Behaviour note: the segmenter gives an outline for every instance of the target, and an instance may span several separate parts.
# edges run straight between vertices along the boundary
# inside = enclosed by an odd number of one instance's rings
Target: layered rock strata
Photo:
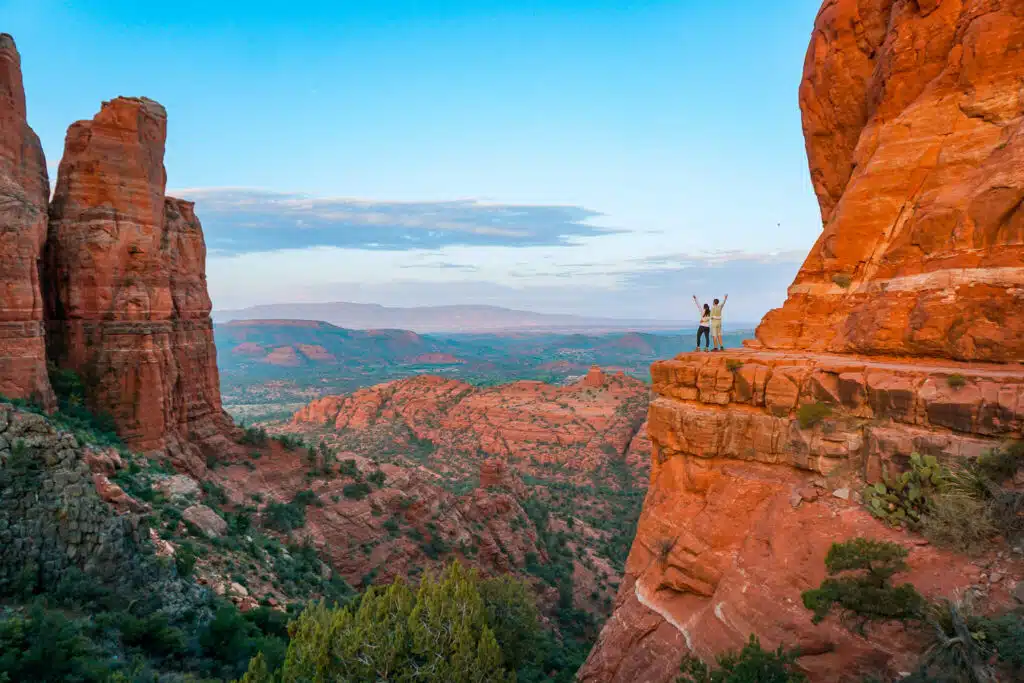
[[[783,307],[767,314],[748,350],[713,354],[687,354],[653,365],[654,391],[647,427],[653,450],[651,482],[614,613],[579,676],[581,681],[672,681],[685,653],[707,660],[757,634],[765,647],[801,647],[798,665],[815,681],[890,679],[912,670],[925,645],[921,632],[883,625],[860,638],[832,618],[814,626],[799,596],[824,579],[824,559],[832,543],[860,536],[894,541],[910,548],[908,581],[930,598],[975,594],[980,610],[1005,607],[1024,572],[1020,551],[993,553],[975,560],[931,547],[921,537],[890,528],[871,516],[858,501],[862,485],[906,468],[910,453],[933,454],[946,461],[974,456],[1024,434],[1024,139],[1024,91],[1019,86],[1024,67],[1024,4],[975,0],[956,2],[828,0],[818,14],[799,93],[811,173],[825,228],[799,273]]]
[[[1019,559],[968,558],[931,548],[871,517],[858,502],[860,484],[878,479],[883,469],[899,473],[913,452],[936,454],[943,458],[972,456],[1021,436],[1024,428],[1024,372],[1011,366],[882,360],[847,356],[745,351],[726,354],[688,354],[652,366],[655,397],[650,406],[648,432],[654,447],[651,483],[614,612],[579,678],[584,681],[672,681],[686,652],[708,659],[724,650],[738,648],[754,632],[766,647],[801,646],[800,666],[815,680],[842,680],[845,675],[912,670],[921,643],[901,628],[876,630],[865,640],[832,619],[814,626],[799,594],[824,580],[824,557],[832,543],[858,536],[891,540],[911,546],[909,581],[930,597],[950,596],[970,588],[995,604],[1008,602],[1014,576],[1024,578],[1024,562]],[[809,405],[828,405],[828,414],[812,425],[800,408]],[[1012,578],[988,584],[985,573]]]
[[[1024,70],[1024,8],[1021,2],[884,0],[877,2],[838,0],[825,3],[816,19],[800,87],[800,103],[811,176],[821,207],[824,229],[799,272],[783,307],[769,314],[758,329],[756,338],[766,348],[942,357],[1014,362],[1024,358],[1024,94],[1019,81]]]
[[[51,410],[54,406],[54,398],[47,376],[43,317],[44,310],[40,284],[40,264],[47,231],[47,204],[49,197],[49,183],[43,151],[38,138],[27,123],[25,95],[22,80],[20,58],[13,39],[7,34],[0,34],[0,297],[0,395],[32,400]]]
[[[167,450],[192,471],[202,470],[202,460],[191,444],[207,445],[218,450],[229,448],[230,421],[222,411],[205,273],[205,250],[202,228],[190,202],[165,196],[164,148],[167,117],[162,106],[148,99],[119,98],[105,103],[94,119],[75,123],[69,129],[51,208],[46,258],[49,355],[58,365],[77,371],[84,379],[91,409],[111,414],[121,435],[132,448],[144,451]]]

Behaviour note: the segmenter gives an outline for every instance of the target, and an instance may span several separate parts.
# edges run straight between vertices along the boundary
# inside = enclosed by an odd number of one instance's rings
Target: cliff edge
[[[969,590],[987,607],[1012,605],[1024,572],[1019,548],[972,558],[932,546],[923,537],[892,528],[871,515],[859,501],[863,485],[906,470],[911,453],[933,455],[948,463],[980,455],[1024,434],[1024,135],[1024,93],[1019,86],[1024,60],[1024,4],[974,0],[956,2],[828,0],[817,16],[799,91],[811,174],[825,227],[790,289],[784,306],[767,314],[748,349],[713,354],[691,353],[654,364],[648,431],[653,451],[651,481],[615,609],[578,678],[587,682],[665,682],[674,680],[685,654],[711,661],[717,653],[742,647],[754,633],[766,649],[800,647],[798,667],[814,681],[861,680],[865,676],[896,677],[913,669],[923,646],[921,634],[890,623],[857,636],[832,617],[815,626],[800,597],[825,579],[825,556],[832,544],[859,536],[890,541],[911,549],[906,580],[928,598],[951,597]]]

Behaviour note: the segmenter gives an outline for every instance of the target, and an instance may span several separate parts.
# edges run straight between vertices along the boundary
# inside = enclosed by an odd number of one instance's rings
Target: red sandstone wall
[[[821,206],[824,229],[791,287],[785,306],[768,314],[758,329],[757,339],[764,347],[894,355],[912,355],[1013,362],[1024,361],[1024,94],[1019,86],[1024,67],[1024,6],[1021,2],[910,0],[838,0],[825,3],[816,20],[799,91],[811,177]]]
[[[165,196],[164,148],[167,116],[162,106],[148,99],[118,98],[105,104],[93,120],[76,122],[69,129],[51,208],[47,251],[50,352],[57,364],[79,371],[89,388],[88,398],[93,409],[111,413],[128,444],[141,450],[169,450],[186,458],[191,469],[203,467],[187,445],[187,441],[217,439],[223,447],[230,420],[222,412],[205,273],[205,248],[201,226],[191,203]]]
[[[49,184],[43,152],[38,138],[27,123],[25,97],[22,81],[20,58],[13,39],[8,34],[0,34],[0,298],[0,395],[35,400],[48,409],[54,408],[54,397],[47,379],[43,317],[43,303],[40,286],[40,262],[47,229],[47,204],[49,197]]]

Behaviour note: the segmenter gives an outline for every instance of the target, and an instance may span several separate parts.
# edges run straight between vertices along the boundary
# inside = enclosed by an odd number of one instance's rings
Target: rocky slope
[[[7,34],[0,34],[0,289],[3,293],[3,304],[0,308],[0,395],[33,400],[52,410],[54,397],[47,378],[40,263],[47,230],[47,208],[49,185],[44,155],[38,138],[27,123],[25,96],[22,82],[20,58],[13,39]]]
[[[163,164],[167,114],[158,103],[142,98],[119,98],[105,103],[94,119],[75,123],[69,129],[51,207],[45,266],[50,359],[59,367],[75,371],[85,380],[87,404],[95,411],[110,414],[128,445],[142,451],[168,451],[188,469],[199,472],[204,464],[194,444],[217,450],[229,448],[230,422],[222,411],[205,274],[205,247],[200,224],[191,203],[165,196],[166,175]]]
[[[782,307],[764,318],[751,349],[714,355],[686,354],[653,365],[654,393],[647,428],[653,447],[651,482],[613,615],[579,676],[582,681],[671,681],[686,652],[710,661],[716,653],[740,647],[753,632],[766,648],[801,646],[799,665],[814,681],[861,680],[866,674],[888,680],[912,669],[926,641],[920,631],[881,626],[861,638],[831,618],[815,626],[801,601],[801,591],[817,587],[825,575],[824,557],[832,543],[860,536],[894,541],[911,548],[908,580],[930,599],[971,592],[984,610],[1006,606],[1024,570],[1021,549],[1004,546],[971,558],[930,546],[918,535],[894,530],[869,514],[859,500],[863,485],[906,469],[911,452],[934,454],[947,462],[972,457],[1023,435],[1024,413],[1021,198],[1022,53],[1010,47],[1024,43],[1024,8],[1018,3],[829,0],[817,16],[800,93],[810,168],[826,225]]]
[[[514,463],[519,472],[536,474],[554,468],[565,468],[567,480],[580,480],[607,463],[610,457],[627,457],[632,441],[642,424],[648,389],[644,384],[621,373],[609,376],[596,367],[577,383],[563,387],[524,381],[478,389],[464,382],[428,375],[371,387],[348,395],[321,398],[295,414],[293,424],[331,425],[334,431],[372,434],[375,428],[391,429],[398,423],[408,430],[408,439],[429,441],[450,456],[451,468],[468,454],[475,459],[495,455]]]
[[[237,503],[250,503],[265,522],[285,506],[302,505],[303,515],[284,535],[309,541],[353,586],[407,577],[457,558],[493,575],[510,572],[532,580],[544,613],[564,632],[574,628],[593,642],[597,621],[608,614],[646,481],[650,445],[641,434],[649,389],[644,384],[621,375],[608,375],[596,368],[576,384],[558,387],[536,382],[520,382],[483,388],[435,376],[421,376],[314,401],[296,414],[290,423],[269,429],[280,438],[301,438],[310,448],[265,453],[254,435],[252,458],[223,463],[208,474]]]
[[[786,305],[767,316],[757,331],[757,339],[767,348],[942,357],[1015,362],[1024,357],[1024,100],[1019,80],[1024,68],[1024,9],[1019,2],[886,0],[871,3],[839,0],[825,2],[816,20],[800,86],[800,100],[811,176],[821,207],[824,228],[789,291]]]

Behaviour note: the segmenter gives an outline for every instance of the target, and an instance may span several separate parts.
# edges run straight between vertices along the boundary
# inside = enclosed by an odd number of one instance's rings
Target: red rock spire
[[[111,414],[128,445],[141,450],[168,450],[181,456],[190,469],[202,469],[202,461],[189,444],[223,438],[230,422],[222,412],[205,273],[205,251],[202,228],[191,203],[165,196],[164,146],[166,135],[166,112],[160,104],[144,98],[119,98],[103,104],[101,111],[90,121],[80,121],[70,126],[51,208],[47,259],[51,357],[60,365],[78,371],[86,380],[91,408]]]
[[[55,405],[46,370],[43,304],[40,287],[40,263],[46,232],[49,185],[43,152],[38,138],[27,123],[26,108],[19,55],[12,36],[0,33],[0,393],[8,397],[34,400],[51,410]]]

